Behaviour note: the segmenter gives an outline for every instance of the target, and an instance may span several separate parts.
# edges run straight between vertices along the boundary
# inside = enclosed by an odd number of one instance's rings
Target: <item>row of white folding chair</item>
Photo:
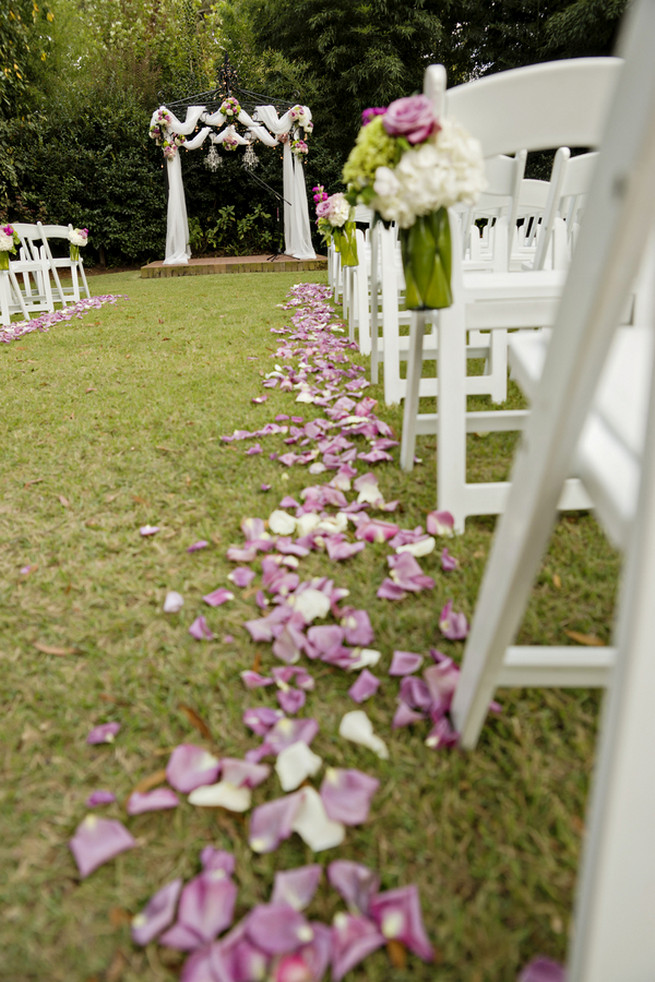
[[[20,240],[18,258],[14,259],[10,256],[9,265],[11,270],[17,277],[20,286],[23,306],[29,314],[55,311],[50,277],[51,273],[48,259],[40,254],[41,237],[37,225],[29,223],[13,223],[13,227]]]
[[[626,59],[608,122],[579,238],[554,328],[541,366],[543,336],[517,339],[517,353],[526,376],[540,375],[525,439],[516,458],[507,512],[500,521],[481,588],[453,703],[454,720],[465,746],[474,746],[496,686],[608,686],[600,728],[600,745],[589,809],[567,975],[568,982],[641,982],[651,978],[655,959],[653,912],[655,908],[655,857],[652,846],[655,800],[651,747],[655,741],[653,636],[655,632],[655,329],[653,226],[655,222],[655,70],[650,41],[655,31],[655,3],[639,0],[629,9],[625,46]],[[599,516],[614,541],[626,551],[612,648],[512,648],[555,517],[562,481],[577,468],[593,493]],[[650,234],[634,327],[617,329],[633,288],[634,271],[639,267]]]
[[[437,321],[439,364],[439,411],[437,415],[437,504],[454,515],[456,528],[462,532],[467,515],[497,514],[503,510],[508,488],[507,483],[471,484],[466,481],[466,433],[521,428],[523,414],[509,411],[466,414],[466,336],[472,328],[505,333],[508,329],[537,328],[552,324],[565,279],[565,270],[547,269],[493,273],[489,271],[467,273],[456,260],[457,250],[453,250],[453,306],[440,312]],[[615,58],[579,59],[531,66],[480,79],[447,91],[448,112],[479,138],[487,158],[523,147],[529,151],[554,146],[597,146],[621,61]],[[422,371],[422,330],[412,324],[400,465],[407,470],[412,466],[417,423],[418,396]],[[583,508],[584,497],[573,486],[562,503],[565,507]]]

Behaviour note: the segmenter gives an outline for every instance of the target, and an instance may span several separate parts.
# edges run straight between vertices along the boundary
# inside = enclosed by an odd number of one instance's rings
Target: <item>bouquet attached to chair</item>
[[[0,227],[0,271],[9,269],[9,254],[16,254],[16,248],[20,242],[18,235],[11,225]]]
[[[448,208],[458,203],[473,204],[485,185],[484,166],[480,145],[459,124],[449,119],[438,119],[431,101],[423,94],[393,101],[388,107],[366,110],[362,115],[362,127],[344,168],[343,177],[348,187],[347,197],[351,204],[362,203],[373,209],[377,217],[388,223],[395,222],[398,226],[406,285],[406,306],[410,309],[437,309],[451,305],[451,242]]]
[[[68,236],[70,244],[70,259],[75,262],[80,260],[80,247],[84,247],[87,245],[89,230],[85,228],[81,229],[71,229]]]
[[[334,244],[335,250],[340,253],[342,266],[358,266],[358,258],[355,234],[354,210],[342,191],[329,196],[320,185],[313,188],[316,205],[317,223],[318,229],[326,245]]]

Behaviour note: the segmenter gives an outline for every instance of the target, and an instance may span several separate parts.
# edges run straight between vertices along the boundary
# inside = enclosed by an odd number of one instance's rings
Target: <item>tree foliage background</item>
[[[619,21],[629,0],[312,0],[5,0],[0,6],[0,220],[49,220],[91,228],[87,260],[115,265],[140,263],[164,255],[167,188],[161,152],[147,136],[151,112],[160,104],[214,88],[227,52],[242,86],[269,96],[310,105],[316,125],[307,164],[307,186],[322,182],[330,192],[339,188],[342,164],[357,134],[361,110],[421,89],[424,68],[434,61],[445,63],[451,85],[480,75],[542,60],[612,52]],[[203,167],[204,150],[183,155],[183,169],[194,252],[215,248],[255,252],[273,249],[279,244],[275,197],[247,178],[235,153],[215,175]],[[274,190],[282,190],[279,153],[261,147],[258,173]]]

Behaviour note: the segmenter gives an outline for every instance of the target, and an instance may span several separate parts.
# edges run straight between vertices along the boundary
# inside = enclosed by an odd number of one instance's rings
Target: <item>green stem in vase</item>
[[[451,281],[452,254],[450,228],[448,213],[444,207],[427,215],[419,217],[409,229],[401,229],[399,233],[406,286],[406,305],[408,309],[438,309],[450,306],[452,302]]]

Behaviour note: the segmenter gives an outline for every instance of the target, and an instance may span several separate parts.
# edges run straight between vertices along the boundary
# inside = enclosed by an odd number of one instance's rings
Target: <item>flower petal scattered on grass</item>
[[[206,540],[199,540],[189,546],[188,546],[186,551],[189,553],[192,553],[203,549],[209,546],[209,542]]]
[[[378,874],[363,864],[350,860],[333,860],[327,868],[327,875],[329,883],[339,893],[351,912],[366,914],[368,912],[371,900],[379,892],[380,879]]]
[[[314,852],[321,851],[338,846],[345,840],[345,826],[340,822],[332,820],[328,815],[319,793],[312,786],[307,786],[297,793],[301,796],[301,805],[293,822],[292,828]]]
[[[314,753],[305,742],[299,741],[288,746],[278,754],[275,765],[275,769],[284,791],[292,791],[298,788],[307,778],[316,775],[322,766],[322,758]]]
[[[220,606],[226,602],[234,599],[234,594],[228,589],[224,587],[220,587],[208,594],[203,596],[204,602],[213,607]],[[202,617],[197,620],[204,620]]]
[[[304,916],[290,905],[286,903],[271,903],[256,905],[246,918],[246,932],[251,942],[269,955],[279,955],[294,951],[302,944],[311,941],[313,937],[313,930]]]
[[[237,893],[237,888],[231,879],[221,870],[210,870],[202,872],[187,883],[181,893],[177,915],[177,922],[159,938],[161,944],[181,950],[191,950],[211,941],[232,923]]]
[[[565,969],[561,964],[543,956],[536,956],[522,971],[518,978],[517,982],[565,982],[566,978]]]
[[[117,722],[108,722],[95,727],[87,734],[86,743],[90,745],[94,745],[114,742],[115,737],[121,728],[121,724]]]
[[[120,821],[102,818],[89,813],[79,825],[69,844],[82,878],[87,876],[101,865],[123,852],[136,846],[136,841]]]
[[[380,680],[365,668],[360,674],[356,682],[352,685],[348,691],[349,696],[357,703],[361,703],[375,694],[379,688]]]
[[[332,982],[338,982],[353,968],[374,951],[386,944],[386,940],[371,920],[361,915],[339,912],[334,917],[332,929]]]
[[[87,807],[95,807],[116,802],[116,797],[113,792],[102,789],[98,789],[90,794],[87,799],[86,802]]]
[[[427,937],[423,923],[417,887],[413,884],[379,894],[371,901],[369,913],[386,939],[400,941],[410,950],[426,961],[434,961],[434,949]]]
[[[459,564],[457,559],[451,555],[447,547],[444,547],[441,554],[441,567],[444,572],[450,572],[456,569]]]
[[[453,601],[448,601],[441,611],[439,618],[439,627],[443,636],[449,640],[462,640],[467,637],[469,628],[466,616],[462,613],[453,611]]]
[[[168,591],[165,598],[163,606],[163,611],[167,613],[178,613],[182,608],[184,604],[184,598],[177,591]]]
[[[228,782],[239,788],[242,787],[253,788],[258,786],[269,777],[271,770],[270,765],[254,763],[237,758],[226,758],[221,758],[221,772],[223,780]]]
[[[188,800],[191,805],[203,807],[220,807],[233,812],[241,813],[251,809],[252,797],[250,789],[245,786],[238,787],[227,780],[222,780],[217,783],[198,787],[189,794]]]
[[[315,894],[322,875],[322,868],[318,863],[293,869],[276,871],[271,899],[271,904],[284,903],[301,912],[309,905]]]
[[[216,782],[221,769],[220,760],[203,748],[192,744],[181,744],[174,748],[169,759],[166,769],[167,780],[171,786],[181,793],[189,793],[199,786],[212,784]]]
[[[320,789],[320,795],[329,818],[347,825],[359,825],[367,820],[372,797],[380,786],[380,781],[356,769],[346,769],[328,768]]]
[[[211,630],[204,616],[201,615],[195,619],[188,629],[188,633],[196,640],[207,640],[207,641],[215,639],[215,635]]]
[[[428,533],[432,535],[448,537],[454,535],[454,517],[450,512],[444,510],[440,511],[433,511],[427,515],[426,524]]]
[[[389,676],[403,676],[411,674],[417,671],[421,666],[423,662],[423,656],[419,654],[397,650],[393,652],[391,665],[389,671]]]
[[[144,909],[132,919],[132,938],[135,943],[144,946],[161,934],[174,920],[176,907],[183,883],[182,879],[178,878],[167,884],[154,894]]]
[[[156,526],[146,525],[140,528],[140,532],[141,536],[145,537],[154,535],[160,531],[160,527]]]
[[[343,715],[339,728],[339,735],[353,742],[369,748],[382,759],[388,759],[389,753],[387,746],[382,739],[374,734],[372,723],[363,710],[354,710]]]
[[[135,815],[147,812],[175,808],[179,804],[179,800],[176,794],[171,789],[161,787],[145,793],[133,792],[128,799],[126,806],[127,813],[130,815]]]
[[[299,791],[260,805],[254,809],[251,815],[249,831],[249,844],[252,850],[257,853],[268,853],[274,851],[282,841],[289,838],[293,831],[293,824],[302,804],[302,797]]]

